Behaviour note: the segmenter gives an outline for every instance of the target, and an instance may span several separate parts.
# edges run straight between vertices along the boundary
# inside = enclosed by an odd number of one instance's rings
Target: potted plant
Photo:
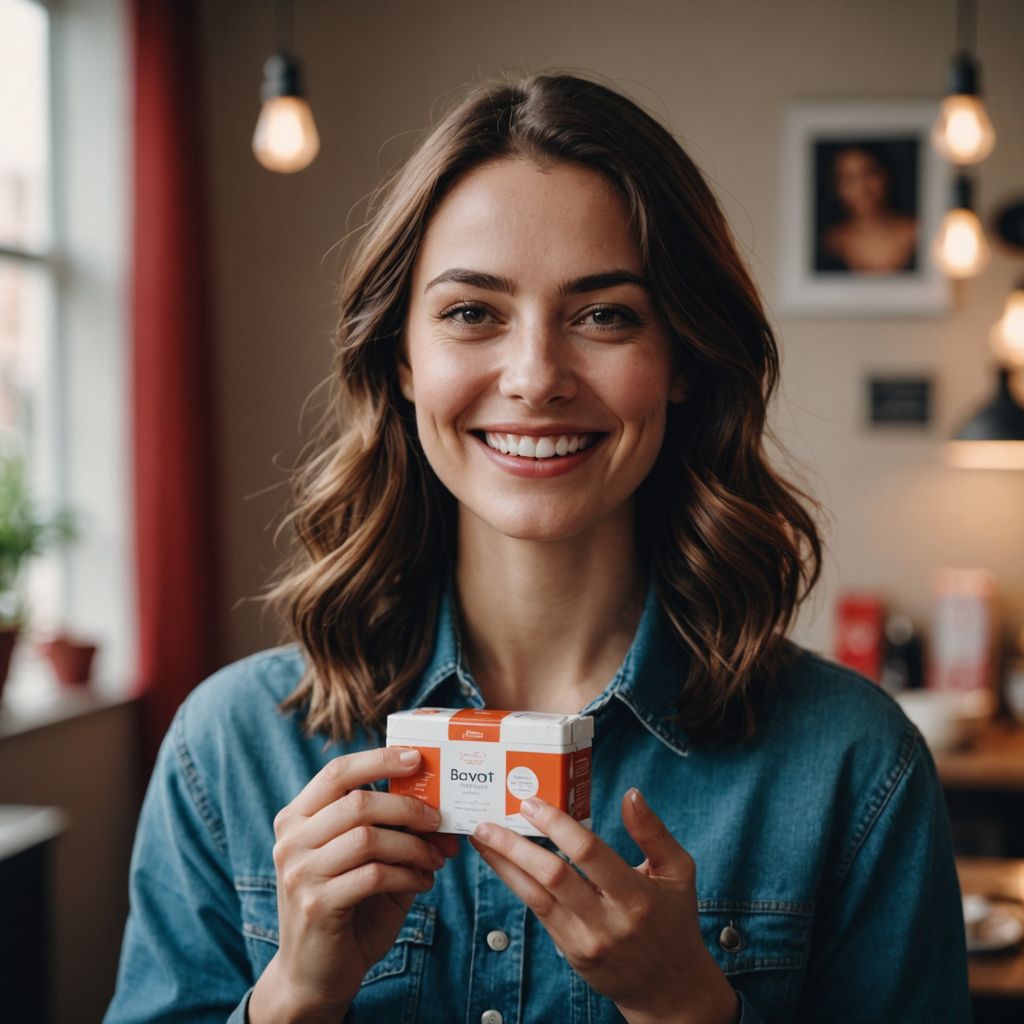
[[[32,495],[24,461],[19,455],[0,453],[0,691],[6,680],[14,645],[26,619],[26,607],[22,591],[24,566],[29,559],[52,547],[66,543],[77,536],[73,515],[68,509],[61,509],[51,514],[40,511]]]
[[[37,644],[37,649],[49,662],[59,682],[65,685],[80,686],[88,683],[93,661],[97,651],[97,645],[88,638],[71,633],[65,629],[61,629],[51,638]]]

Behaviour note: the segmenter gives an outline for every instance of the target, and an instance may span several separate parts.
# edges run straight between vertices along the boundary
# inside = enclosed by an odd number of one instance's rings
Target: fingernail
[[[638,788],[634,787],[631,792],[631,800],[635,810],[638,815],[645,815],[649,807]]]
[[[521,802],[521,810],[524,815],[530,817],[539,812],[539,805],[533,798],[527,798]]]
[[[475,838],[486,843],[489,841],[493,834],[493,830],[485,823],[479,823],[476,827],[473,834]]]
[[[413,749],[402,751],[398,758],[403,765],[411,765],[416,764],[420,757],[420,751]]]
[[[441,820],[441,816],[438,810],[432,806],[424,803],[423,808],[424,816],[428,824],[435,825],[439,824]]]

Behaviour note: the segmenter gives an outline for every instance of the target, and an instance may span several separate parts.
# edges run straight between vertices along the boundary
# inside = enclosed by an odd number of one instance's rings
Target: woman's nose
[[[505,397],[517,399],[532,407],[541,407],[554,401],[570,399],[577,393],[576,376],[570,364],[571,358],[570,343],[555,326],[534,323],[523,327],[507,338],[504,346],[503,363],[500,385],[501,394]]]

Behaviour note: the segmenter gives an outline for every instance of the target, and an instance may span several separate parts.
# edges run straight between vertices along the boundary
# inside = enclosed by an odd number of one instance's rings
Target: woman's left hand
[[[523,803],[523,814],[585,873],[585,879],[561,857],[511,830],[492,824],[481,824],[469,840],[482,858],[536,915],[575,971],[594,989],[615,1002],[630,1024],[732,1024],[738,1019],[739,1005],[736,994],[713,960],[702,939],[697,910],[694,861],[634,788],[622,798],[622,817],[627,829],[647,859],[633,868],[595,834],[556,807],[536,798]]]

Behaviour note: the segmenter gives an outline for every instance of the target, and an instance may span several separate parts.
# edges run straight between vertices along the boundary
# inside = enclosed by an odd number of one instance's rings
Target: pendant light
[[[990,251],[980,222],[973,210],[972,197],[973,187],[969,178],[961,172],[955,180],[953,190],[953,203],[944,216],[933,249],[934,258],[945,274],[960,279],[976,276],[990,261]]]
[[[996,397],[970,418],[946,446],[947,459],[954,465],[964,468],[1024,469],[1024,279],[1008,297],[1002,318],[992,327],[989,337],[990,345],[996,355],[998,379]]]
[[[990,343],[997,356],[1004,365],[1013,367],[1017,371],[1024,371],[1024,279],[1020,280],[1007,299],[1003,315],[992,327],[990,333]]]
[[[951,65],[948,94],[944,99],[931,136],[933,146],[946,159],[959,167],[977,163],[986,158],[994,147],[996,139],[993,126],[980,95],[979,66],[973,55],[976,20],[976,14],[973,0],[957,0],[957,51]]]
[[[1013,396],[1010,384],[1011,370],[1000,365],[997,369],[998,379],[996,397],[971,417],[946,445],[946,458],[952,465],[962,468],[987,469],[1024,469],[1024,407]]]
[[[303,94],[299,61],[289,53],[287,44],[291,34],[291,0],[276,0],[275,15],[278,50],[266,61],[260,96],[262,104],[252,141],[253,152],[258,162],[268,170],[280,173],[292,173],[306,168],[318,154],[320,146],[319,137],[310,107]]]

